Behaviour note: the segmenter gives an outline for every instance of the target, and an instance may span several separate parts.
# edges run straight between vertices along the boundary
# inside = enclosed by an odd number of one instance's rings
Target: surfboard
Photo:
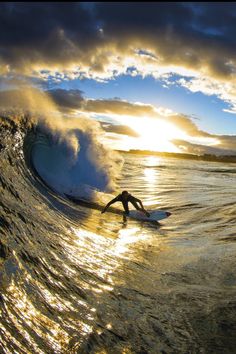
[[[146,210],[150,213],[150,217],[148,217],[143,213],[137,210],[130,210],[130,214],[126,216],[129,218],[142,221],[157,222],[170,216],[172,214],[171,213],[167,211],[155,210]],[[66,194],[65,194],[67,198],[75,203],[75,204],[98,210],[103,210],[104,206],[102,206],[96,203],[91,202]],[[108,212],[120,215],[124,215],[124,210],[119,209],[112,207],[108,207],[110,208],[106,211]]]
[[[129,218],[137,220],[146,221],[159,221],[168,217],[172,214],[171,213],[167,211],[155,210],[148,210],[148,211],[150,215],[149,217],[147,216],[143,213],[137,210],[131,210],[127,216]]]
[[[103,210],[105,205],[99,205],[98,203],[89,201],[81,198],[66,194],[65,195],[66,197],[74,203],[78,205],[93,209],[94,209],[102,211]],[[115,208],[110,206],[108,210],[106,211],[111,213],[123,215],[124,211],[125,210],[121,209]]]

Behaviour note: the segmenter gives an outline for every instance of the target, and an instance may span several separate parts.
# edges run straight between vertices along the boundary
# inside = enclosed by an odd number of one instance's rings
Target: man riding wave
[[[129,202],[138,210],[142,212],[147,216],[149,217],[150,215],[144,208],[142,203],[141,200],[133,196],[129,193],[126,191],[121,191],[123,192],[109,202],[104,208],[101,213],[104,213],[109,207],[111,205],[117,202],[121,202],[123,205],[125,211],[125,215],[129,215],[129,208],[128,204]]]

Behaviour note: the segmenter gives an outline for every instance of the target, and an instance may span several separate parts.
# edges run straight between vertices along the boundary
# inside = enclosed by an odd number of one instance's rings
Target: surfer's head
[[[127,197],[129,195],[128,191],[122,191],[122,195],[123,197]]]

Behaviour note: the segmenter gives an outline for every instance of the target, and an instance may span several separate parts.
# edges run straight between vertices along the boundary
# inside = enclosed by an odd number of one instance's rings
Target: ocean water
[[[124,221],[121,215],[108,212],[102,215],[98,209],[111,197],[111,192],[101,192],[107,178],[92,159],[86,162],[87,151],[84,147],[91,143],[85,133],[80,139],[82,155],[78,155],[78,160],[71,176],[58,174],[65,164],[67,146],[58,139],[52,139],[50,134],[30,130],[24,119],[16,123],[10,119],[1,121],[0,157],[1,161],[0,185],[1,189],[0,210],[0,278],[1,294],[0,335],[0,352],[5,353],[220,353],[236,353],[236,220],[235,213],[236,191],[236,164],[230,164],[163,158],[139,155],[123,154],[124,164],[117,178],[118,190],[126,189],[142,200],[147,209],[169,210],[173,214],[158,225],[132,220]],[[100,191],[96,200],[97,208],[92,205],[84,206],[71,202],[60,190],[64,186],[67,193],[80,193],[84,198],[84,189],[81,184],[75,186],[76,178],[82,183],[89,179],[88,185]]]

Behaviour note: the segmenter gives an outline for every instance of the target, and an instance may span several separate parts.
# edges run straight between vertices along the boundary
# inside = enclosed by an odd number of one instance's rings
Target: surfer
[[[118,202],[122,202],[125,211],[125,215],[129,215],[129,211],[128,202],[129,202],[138,210],[142,212],[147,216],[149,217],[150,215],[144,208],[142,203],[141,200],[133,196],[129,193],[126,191],[121,191],[123,192],[109,202],[104,208],[101,213],[104,213],[108,208],[111,204]]]

